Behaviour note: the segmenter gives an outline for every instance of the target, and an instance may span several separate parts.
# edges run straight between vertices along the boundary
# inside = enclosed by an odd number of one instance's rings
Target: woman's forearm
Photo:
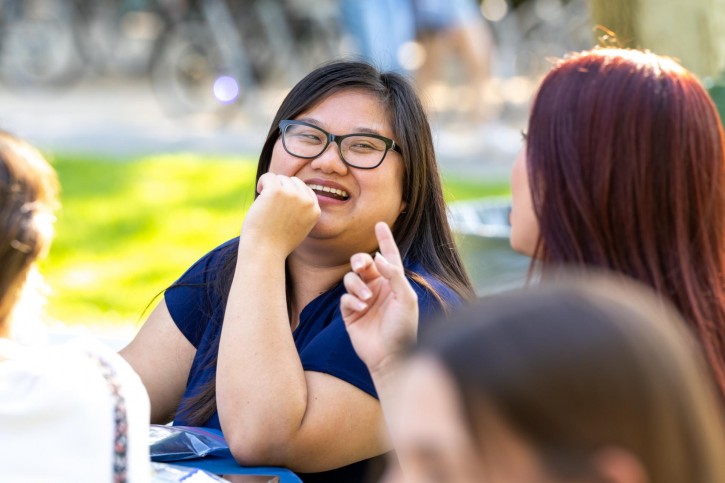
[[[236,458],[241,461],[252,463],[280,460],[283,444],[293,439],[294,433],[301,425],[307,406],[307,389],[304,372],[292,336],[285,295],[285,258],[277,252],[264,246],[246,247],[240,246],[238,262],[227,305],[220,342],[217,371],[217,402],[222,428]]]

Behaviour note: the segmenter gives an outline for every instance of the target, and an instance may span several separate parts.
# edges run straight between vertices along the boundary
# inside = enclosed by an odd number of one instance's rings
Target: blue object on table
[[[175,465],[200,469],[218,475],[256,475],[275,476],[279,477],[280,483],[302,483],[301,479],[294,473],[286,468],[274,467],[244,467],[239,465],[233,457],[220,431],[212,428],[206,428],[182,426],[167,426],[151,425],[150,429],[151,449],[152,460],[157,461],[171,462]]]
[[[149,429],[150,452],[151,460],[155,462],[171,462],[214,455],[224,456],[229,454],[229,448],[220,430],[195,427],[158,425],[152,424]]]
[[[198,468],[211,473],[219,475],[261,475],[278,476],[281,483],[302,483],[302,480],[294,473],[286,468],[274,467],[243,467],[238,464],[230,454],[227,456],[211,456],[189,460],[174,462],[174,465],[181,466]]]

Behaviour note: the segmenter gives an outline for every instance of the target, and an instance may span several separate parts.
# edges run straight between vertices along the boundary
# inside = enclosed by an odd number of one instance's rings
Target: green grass
[[[166,155],[124,160],[71,156],[57,156],[52,160],[62,184],[62,206],[56,226],[56,237],[48,259],[43,262],[41,270],[52,290],[47,309],[49,317],[71,324],[125,324],[137,322],[146,306],[205,252],[238,234],[244,214],[252,199],[255,164],[251,158],[226,158],[189,155]],[[460,179],[445,179],[446,199],[453,200],[507,194],[509,190],[506,184],[489,184]]]
[[[444,195],[448,203],[472,199],[494,197],[510,196],[510,183],[501,181],[493,182],[488,182],[475,179],[465,179],[453,176],[443,176],[444,188]]]

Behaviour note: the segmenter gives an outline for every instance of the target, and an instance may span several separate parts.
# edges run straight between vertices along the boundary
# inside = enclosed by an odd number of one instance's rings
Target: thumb
[[[256,186],[257,193],[261,194],[266,186],[269,184],[271,179],[276,179],[276,175],[272,174],[274,173],[267,172],[260,177],[257,183],[257,188]]]

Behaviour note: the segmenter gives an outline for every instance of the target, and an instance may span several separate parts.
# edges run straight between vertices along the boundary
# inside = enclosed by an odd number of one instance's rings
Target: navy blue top
[[[182,401],[197,393],[215,374],[215,366],[209,359],[216,356],[218,345],[214,342],[220,337],[224,314],[223,299],[214,286],[214,280],[228,251],[233,250],[238,242],[237,238],[225,243],[208,253],[197,262],[171,287],[165,291],[165,301],[170,314],[178,328],[197,350],[188,379]],[[345,328],[339,305],[340,297],[346,292],[342,282],[314,299],[301,311],[299,324],[292,335],[304,369],[329,374],[347,382],[376,398],[377,394],[370,375],[366,367],[356,354]],[[410,280],[418,296],[421,326],[441,312],[441,303],[427,289]],[[417,263],[411,264],[405,263],[406,268],[424,278],[443,300],[452,307],[460,305],[460,298],[448,287],[431,276]],[[217,412],[202,426],[221,429]],[[177,412],[174,421],[174,425],[190,425],[183,412]],[[349,481],[347,475],[344,480],[332,478],[328,481]],[[303,481],[322,481],[307,478]]]

